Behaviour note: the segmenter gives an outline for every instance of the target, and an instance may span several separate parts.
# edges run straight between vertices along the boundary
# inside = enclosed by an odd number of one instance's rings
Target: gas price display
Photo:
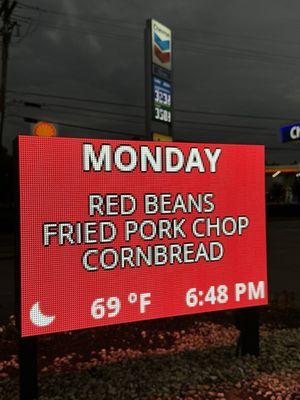
[[[18,136],[20,215],[21,333],[22,337],[150,319],[267,304],[267,290],[264,185],[264,146],[119,141],[91,139],[50,138]]]
[[[153,105],[154,119],[163,122],[171,123],[171,84],[164,80],[160,79],[154,76],[152,81],[153,89]]]

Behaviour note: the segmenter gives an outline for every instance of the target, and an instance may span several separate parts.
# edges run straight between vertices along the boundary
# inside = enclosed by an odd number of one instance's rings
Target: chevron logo
[[[170,61],[170,52],[165,52],[167,53],[162,52],[155,44],[154,50],[155,54],[162,63],[166,63]]]
[[[159,60],[163,63],[166,63],[170,61],[170,40],[162,40],[158,34],[156,33],[154,33],[154,50],[155,54]]]
[[[154,39],[155,43],[161,50],[162,51],[169,51],[170,49],[170,40],[162,40],[158,34],[156,33],[154,33]]]

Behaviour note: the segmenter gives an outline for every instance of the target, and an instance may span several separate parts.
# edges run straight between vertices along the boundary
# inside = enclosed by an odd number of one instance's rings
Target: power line
[[[221,49],[215,49],[213,44],[202,44],[207,47],[189,46],[186,45],[182,46],[176,45],[176,48],[197,55],[201,54],[216,57],[223,57],[235,60],[250,61],[263,63],[280,66],[300,67],[298,64],[284,61],[285,57],[280,55],[270,55],[252,54],[250,49],[245,49],[246,53],[235,52],[223,46],[223,53]],[[38,21],[36,26],[58,30],[84,35],[96,34],[109,39],[130,39],[130,43],[137,42],[142,43],[142,38],[120,34],[96,30],[81,30],[68,25],[58,26],[41,20]],[[282,62],[276,61],[276,57],[283,60]]]
[[[184,45],[183,49],[190,51],[194,50],[207,51],[213,50],[215,55],[219,56],[257,61],[269,63],[273,60],[279,59],[284,61],[284,63],[277,63],[277,65],[286,65],[295,66],[295,64],[287,63],[286,59],[295,60],[300,60],[300,58],[287,55],[283,55],[246,48],[234,47],[222,44],[201,42],[182,39],[176,39],[180,42],[187,43],[189,46]],[[105,23],[109,23],[110,33],[109,37],[120,38],[120,36],[115,31],[112,35],[111,30],[112,26],[123,29],[132,29],[141,31],[140,26],[136,24],[129,23],[124,20],[100,17],[84,16],[75,13],[71,13],[47,9],[36,6],[31,6],[24,3],[20,3],[20,7],[26,9],[39,11],[47,15],[59,15],[65,17],[71,18],[90,23],[98,23],[101,21]],[[45,26],[64,30],[69,29],[81,34],[85,32],[89,34],[97,31],[84,31],[76,29],[72,26],[68,26],[64,25],[63,27],[51,24],[47,21],[41,21]],[[178,31],[186,31],[195,33],[197,32],[190,29],[175,27],[174,29]],[[223,34],[220,32],[199,30],[198,32],[222,35]],[[215,53],[215,48],[227,51],[227,53]],[[234,35],[224,33],[225,36],[234,37]],[[128,36],[132,39],[141,40],[132,36]],[[244,35],[244,37],[253,39],[255,38]],[[101,32],[101,35],[107,35],[107,33]],[[256,38],[254,39],[262,41],[263,39]],[[292,45],[297,45],[294,41]],[[100,30],[96,32],[100,34]],[[265,39],[269,41],[273,39]],[[237,37],[240,39],[241,36]]]
[[[136,137],[140,138],[146,136],[143,134],[137,134],[133,132],[124,132],[107,129],[96,128],[74,124],[67,123],[59,121],[51,121],[51,122],[62,126],[81,129],[86,130],[102,133],[107,133],[111,134],[124,135]],[[299,149],[293,148],[279,147],[269,146],[265,146],[266,149],[272,151],[284,151],[288,152],[293,151],[300,151],[300,147]],[[25,119],[29,117],[15,114],[11,114],[7,116],[9,117]],[[184,141],[186,140],[184,139],[180,139]]]
[[[190,48],[196,48],[194,49],[200,48],[194,45],[210,46],[210,48],[215,49],[219,49],[224,50],[224,49],[239,53],[243,53],[246,55],[264,56],[272,58],[278,58],[289,59],[299,61],[300,57],[296,57],[287,55],[281,55],[279,54],[256,50],[250,49],[231,46],[220,44],[214,44],[203,42],[193,42],[186,40],[181,39],[180,41],[188,44]]]
[[[116,122],[144,123],[144,115],[131,114],[109,111],[102,111],[94,109],[69,105],[58,104],[52,103],[42,103],[38,105],[42,107],[50,108],[50,111],[55,111],[55,112],[68,114],[75,115],[71,111],[67,111],[55,110],[56,108],[64,108],[70,110],[76,110],[75,116],[82,116],[91,118],[95,118],[93,115],[83,114],[78,113],[78,111],[86,111],[99,114],[109,114],[107,115],[126,117],[121,120],[113,120]],[[247,129],[263,131],[265,135],[273,135],[274,132],[265,127],[244,125],[240,125],[221,123],[217,123],[209,121],[197,121],[187,120],[175,119],[175,123],[184,125],[189,124],[199,126],[211,126],[231,128],[242,129]],[[128,120],[127,117],[136,118],[143,121],[138,121]],[[26,107],[26,102],[22,101],[18,101],[19,104],[24,104]],[[98,119],[112,119],[107,118],[103,118],[95,117]],[[54,110],[51,110],[53,106]]]
[[[299,118],[286,116],[285,117],[281,116],[282,117],[270,116],[254,115],[250,114],[228,113],[218,112],[208,111],[194,110],[190,110],[178,108],[176,111],[184,113],[193,114],[200,114],[216,116],[233,117],[251,119],[264,119],[278,121],[284,121],[289,120],[293,122],[300,121],[300,116]]]
[[[196,29],[183,28],[179,28],[179,31],[186,31],[186,32],[195,34],[198,33],[202,33],[210,35],[221,36],[222,38],[226,37],[238,39],[248,39],[261,42],[268,42],[280,44],[285,45],[295,46],[299,47],[300,46],[300,42],[288,41],[282,40],[266,37],[261,37],[250,35],[246,35],[238,33],[238,34],[224,32],[207,30],[203,29],[199,29],[195,30]]]
[[[192,124],[198,126],[196,127],[203,126],[206,132],[209,126],[214,126],[222,128],[222,132],[219,131],[218,133],[224,133],[223,128],[230,128],[231,129],[230,133],[237,134],[249,135],[253,136],[258,129],[261,135],[274,135],[274,132],[266,128],[262,127],[250,126],[229,124],[213,123],[209,121],[189,121],[175,120],[176,125],[182,125],[186,128],[191,128],[185,125]],[[129,115],[132,117],[139,118],[143,119],[138,121],[126,118],[119,119],[104,117],[99,117],[87,114],[78,113],[78,110],[82,109],[78,107],[75,107],[76,111],[76,115],[70,111],[52,110],[50,108],[49,112],[54,111],[60,114],[66,114],[71,115],[76,117],[81,116],[98,120],[106,120],[113,121],[117,123],[125,123],[144,124],[144,117],[136,115]],[[119,113],[107,112],[113,116],[126,116],[126,114]],[[243,131],[242,133],[241,130],[246,130],[252,130],[252,133]],[[239,130],[237,131],[232,131],[232,128]],[[72,110],[72,105],[67,108]],[[48,117],[48,121],[52,119]],[[217,132],[215,130],[213,132]],[[44,117],[40,118],[43,119]]]
[[[144,126],[144,121],[139,120],[135,120],[122,117],[122,119],[115,119],[113,115],[111,116],[95,116],[88,114],[78,112],[78,111],[74,114],[75,113],[71,111],[61,110],[53,110],[49,109],[50,112],[57,112],[55,113],[70,115],[78,117],[93,118],[93,120],[105,120],[112,121],[118,123],[125,123],[143,124]]]
[[[77,124],[72,124],[60,121],[57,121],[51,120],[52,123],[63,126],[67,127],[76,128],[84,130],[94,131],[97,132],[113,134],[124,135],[130,135],[138,137],[143,137],[146,135],[132,132],[124,132],[107,129],[97,128],[79,125]],[[36,118],[15,114],[9,114],[8,117],[19,118],[25,120],[35,120]]]
[[[54,110],[58,108],[80,111],[86,111],[91,113],[102,114],[125,117],[131,117],[145,120],[143,115],[131,114],[113,111],[101,110],[93,108],[81,107],[80,107],[69,105],[54,103],[38,103],[38,108],[45,107],[51,110],[52,108],[52,111],[61,112],[61,110]],[[27,106],[34,106],[23,100],[17,100],[15,99],[11,101],[11,105],[18,105],[16,104]],[[76,115],[78,115],[77,112]],[[87,114],[84,115],[87,116]]]
[[[133,24],[129,22],[125,21],[121,19],[115,19],[107,17],[97,17],[89,15],[83,15],[75,13],[66,12],[48,9],[39,7],[40,6],[31,6],[21,2],[18,2],[18,6],[22,9],[26,9],[34,11],[38,11],[42,13],[58,16],[64,16],[70,18],[70,17],[78,20],[85,21],[92,21],[96,23],[101,22],[105,22],[111,24],[109,25],[114,25],[122,27],[122,24],[130,26],[131,25],[134,27],[130,29],[139,29],[140,25],[138,24]]]
[[[106,101],[94,99],[90,99],[77,97],[67,96],[49,94],[33,92],[18,91],[14,90],[10,89],[12,90],[8,90],[8,92],[17,94],[22,95],[27,95],[40,97],[53,98],[64,100],[69,100],[83,102],[97,104],[102,104],[116,106],[132,108],[137,108],[144,109],[144,106],[143,106],[136,104],[124,103],[118,102]]]
[[[274,133],[267,128],[263,127],[252,126],[240,125],[228,124],[216,123],[195,121],[179,120],[175,120],[175,122],[183,124],[203,125],[213,126],[220,127],[234,128],[243,129],[248,129],[266,131],[265,135],[266,134],[272,134]]]
[[[53,29],[75,33],[82,35],[87,35],[96,34],[101,35],[101,39],[103,37],[116,39],[130,39],[130,43],[135,42],[133,41],[142,43],[142,37],[133,36],[122,33],[111,32],[111,28],[109,32],[91,29],[87,30],[86,30],[75,28],[73,26],[65,24],[61,25],[56,25],[50,22],[42,20],[34,20],[33,18],[33,21],[38,22],[39,26]]]
[[[185,51],[189,51],[193,53],[193,50],[198,50],[197,55],[199,52],[209,52],[210,56],[212,51],[214,56],[228,57],[230,58],[256,61],[274,64],[274,60],[278,59],[285,61],[280,63],[275,63],[278,65],[285,65],[296,66],[296,64],[288,63],[287,60],[300,60],[300,58],[291,56],[272,53],[268,53],[251,49],[244,48],[240,48],[213,43],[193,42],[191,40],[177,39],[180,41],[188,44],[188,47],[185,43],[184,47],[177,46]],[[129,38],[133,40],[141,41],[142,39],[135,36],[128,36],[111,31],[112,21],[114,21],[113,26],[123,29],[131,29],[125,21],[94,17],[94,19],[90,17],[87,19],[76,14],[72,14],[53,10],[43,9],[37,6],[28,6],[21,2],[21,5],[28,9],[35,10],[48,14],[59,15],[66,17],[67,16],[90,23],[92,23],[100,20],[109,21],[110,25],[110,32],[109,33],[97,30],[97,31],[89,29],[84,31],[69,25],[64,24],[63,26],[54,25],[50,22],[40,20],[39,22],[42,26],[54,29],[68,31],[72,31],[73,33],[86,34],[90,35],[92,33],[101,34],[101,37],[117,38],[120,39]],[[122,24],[126,23],[127,26],[121,25]],[[220,51],[216,54],[216,49]]]
[[[135,30],[139,30],[143,28],[142,24],[134,23],[126,21],[122,19],[118,19],[107,17],[97,17],[90,15],[82,15],[77,13],[73,13],[54,10],[38,7],[40,6],[31,6],[25,3],[19,2],[18,4],[19,8],[24,9],[39,11],[46,14],[58,15],[85,21],[89,21],[94,23],[98,23],[100,21],[108,23],[111,25],[114,24],[119,27]],[[171,28],[176,32],[186,32],[194,34],[205,34],[224,37],[235,38],[240,40],[241,38],[248,39],[256,41],[262,41],[281,44],[285,45],[300,46],[300,42],[281,40],[268,37],[261,37],[250,35],[223,32],[211,30],[201,29],[183,28],[175,25]]]
[[[300,146],[298,149],[294,147],[295,148],[278,147],[272,146],[268,146],[264,145],[265,149],[271,151],[278,151],[295,152],[299,152],[300,150]],[[191,141],[189,140],[185,140],[187,139],[176,135],[176,141],[189,142]],[[199,135],[205,133],[203,132],[198,132],[194,134],[197,135]],[[208,141],[201,141],[201,143],[212,143],[211,141],[207,142]],[[225,143],[228,144],[237,144],[236,142],[232,143],[228,142]],[[240,144],[247,145],[247,143],[237,143]],[[180,132],[181,135],[184,132]],[[252,145],[253,145],[253,143],[249,144]]]
[[[101,120],[107,119],[111,121],[122,123],[129,122],[127,123],[144,124],[144,116],[140,115],[123,113],[110,111],[99,111],[93,108],[78,107],[76,106],[51,103],[42,103],[40,104],[36,104],[40,107],[47,109],[44,111],[56,112],[60,114],[68,114],[76,117],[79,116]],[[259,131],[263,135],[274,135],[274,132],[265,127],[252,126],[246,125],[240,125],[221,123],[217,123],[209,121],[198,121],[184,120],[176,119],[174,123],[185,126],[189,124],[199,126],[204,126],[207,131],[206,127],[213,126],[224,128],[231,128],[238,129],[238,132],[230,131],[233,133],[241,133],[241,130],[248,129],[246,130]],[[79,113],[78,111],[86,111],[99,114],[107,114],[114,117],[117,116],[123,117],[120,121],[119,119],[95,116],[88,114]],[[16,99],[11,105],[15,104],[19,104],[27,106],[26,102],[20,100],[16,102]],[[76,110],[76,113],[69,111],[56,110],[56,108],[65,108],[68,110]],[[35,103],[28,103],[28,106],[35,106]],[[137,120],[127,119],[129,117],[139,119]],[[251,134],[248,132],[243,132],[243,134]],[[52,106],[54,109],[53,111]]]
[[[63,100],[70,101],[75,101],[95,104],[99,104],[113,106],[133,108],[142,109],[144,110],[144,106],[138,104],[117,102],[103,100],[83,98],[79,97],[57,95],[53,94],[49,94],[27,91],[21,91],[10,89],[8,92],[24,96],[32,96],[44,98],[50,98]],[[266,120],[283,121],[287,121],[296,122],[300,120],[300,119],[293,116],[285,116],[263,115],[233,113],[229,113],[209,111],[175,108],[175,111],[178,112],[187,114],[219,116],[226,117],[230,117],[250,119]],[[92,109],[85,109],[85,111],[99,112],[98,110]],[[74,108],[75,107],[67,105],[69,106],[62,106],[66,108],[70,107]],[[83,110],[85,108],[79,107]],[[139,118],[143,118],[140,115]]]
[[[224,127],[220,130],[221,129],[212,129],[214,128],[204,126],[203,128],[198,127],[192,128],[188,126],[184,125],[180,129],[176,126],[175,133],[181,134],[186,133],[187,129],[189,135],[198,135],[202,136],[208,133],[210,134],[210,133],[214,135],[226,135],[226,139],[230,136],[237,136],[242,137],[246,136],[254,138],[253,137],[258,134],[254,131],[251,132],[238,130],[238,131],[233,130],[232,128]],[[263,135],[265,134],[260,134]],[[212,139],[213,141],[213,136]]]
[[[212,56],[224,57],[239,60],[248,60],[256,62],[260,62],[274,65],[287,66],[299,66],[298,64],[285,61],[289,59],[298,61],[300,58],[263,52],[259,52],[249,49],[236,49],[226,46],[207,43],[200,43],[200,46],[194,45],[189,41],[187,46],[186,44],[181,46],[177,44],[174,46],[178,49],[198,55],[202,53]],[[96,34],[101,35],[101,38],[105,37],[112,39],[130,39],[131,43],[136,42],[142,43],[142,37],[125,35],[122,33],[99,31],[101,30],[82,30],[66,24],[62,26],[55,25],[46,21],[40,20],[39,22],[39,26],[47,28],[75,33],[82,35],[87,35]]]

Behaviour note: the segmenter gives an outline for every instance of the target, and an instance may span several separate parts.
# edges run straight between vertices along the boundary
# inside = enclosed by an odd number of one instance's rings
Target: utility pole
[[[13,11],[17,4],[17,2],[8,0],[2,0],[0,8],[1,26],[0,32],[1,52],[1,72],[0,95],[0,110],[1,114],[0,125],[0,149],[2,146],[3,134],[5,114],[6,91],[7,75],[7,70],[9,51],[9,46],[13,30],[16,25],[16,22],[12,22],[11,18]]]

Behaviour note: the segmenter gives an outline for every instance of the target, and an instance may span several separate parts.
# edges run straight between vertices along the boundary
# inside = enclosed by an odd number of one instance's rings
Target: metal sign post
[[[240,331],[240,335],[237,343],[236,356],[252,355],[259,356],[260,351],[259,342],[259,310],[256,306],[243,309],[237,310],[235,315],[236,321],[236,328]]]
[[[24,338],[19,338],[19,357],[20,379],[20,400],[34,400],[38,399],[38,380],[37,357],[37,347],[38,341],[37,337],[28,337]]]

